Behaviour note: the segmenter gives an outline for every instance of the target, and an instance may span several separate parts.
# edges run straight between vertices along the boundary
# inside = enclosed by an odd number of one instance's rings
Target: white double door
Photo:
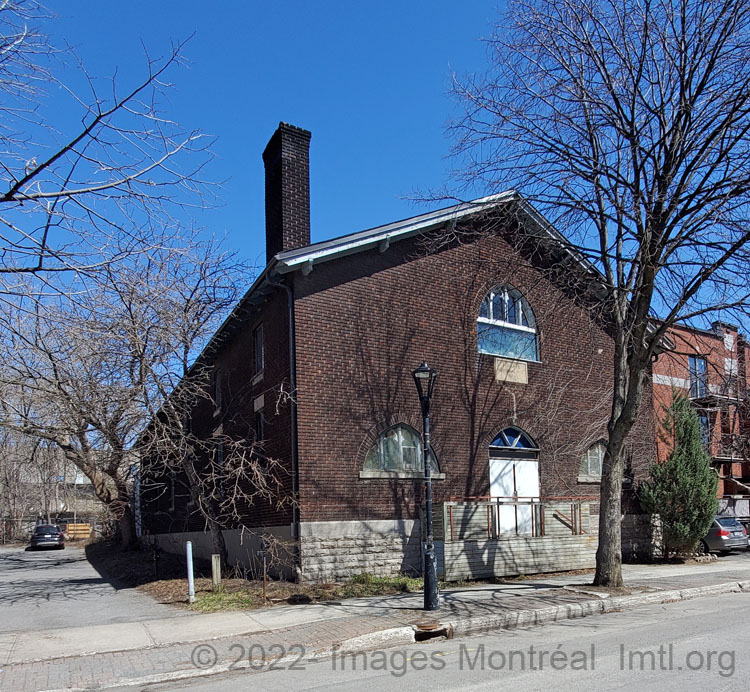
[[[501,498],[507,502],[517,497],[522,504],[514,505],[501,503],[498,507],[497,519],[498,523],[497,530],[498,535],[531,535],[533,526],[532,519],[533,508],[530,501],[539,499],[540,491],[538,459],[512,459],[490,458],[490,493],[493,498]]]

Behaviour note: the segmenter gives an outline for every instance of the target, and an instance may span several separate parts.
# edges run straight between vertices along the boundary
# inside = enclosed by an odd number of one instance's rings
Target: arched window
[[[539,359],[537,332],[533,313],[527,302],[516,289],[509,286],[497,286],[491,290],[482,302],[477,320],[478,349],[481,353],[519,359],[535,361]]]
[[[507,427],[499,433],[489,445],[489,449],[490,457],[517,458],[523,458],[536,459],[538,455],[538,447],[525,432],[515,427]]]
[[[398,424],[384,431],[365,456],[364,471],[388,471],[397,472],[401,471],[422,472],[422,446],[421,437],[418,432],[409,426],[402,424]],[[435,455],[431,451],[429,456],[432,472],[438,473],[439,471]]]
[[[579,474],[579,480],[597,480],[601,479],[603,462],[606,450],[606,443],[603,441],[598,441],[589,447],[581,459]]]

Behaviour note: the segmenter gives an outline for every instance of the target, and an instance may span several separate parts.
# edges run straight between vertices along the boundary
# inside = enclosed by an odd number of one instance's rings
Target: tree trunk
[[[622,567],[621,532],[622,510],[621,505],[624,470],[625,442],[636,420],[642,397],[645,380],[648,375],[647,355],[642,350],[640,354],[628,353],[628,343],[623,339],[615,344],[613,400],[612,411],[608,428],[609,438],[602,473],[600,491],[599,540],[596,557],[595,585],[618,587],[623,586]],[[636,343],[643,344],[642,335],[636,335]]]
[[[227,567],[228,557],[228,553],[225,540],[223,535],[223,531],[220,525],[215,521],[209,520],[209,525],[212,537],[213,553],[220,555],[221,565],[222,575]]]
[[[136,543],[134,517],[130,508],[127,504],[122,512],[118,522],[120,530],[121,540],[121,549],[128,550],[134,548]]]
[[[192,461],[192,456],[185,455],[182,461],[181,466],[187,477],[192,500],[200,510],[209,528],[212,538],[213,553],[220,555],[222,574],[227,567],[228,554],[221,524],[214,509],[213,503],[210,497],[205,497],[201,490],[201,480]]]
[[[624,462],[623,464],[624,439],[610,435],[601,483],[599,521],[599,541],[596,556],[596,572],[594,580],[595,585],[618,587],[623,585],[622,571],[621,532],[621,500]]]

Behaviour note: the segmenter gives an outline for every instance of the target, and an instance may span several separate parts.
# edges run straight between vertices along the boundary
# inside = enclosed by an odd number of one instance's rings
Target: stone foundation
[[[301,522],[299,542],[292,540],[292,526],[284,526],[224,531],[230,565],[244,565],[252,576],[258,575],[260,563],[257,555],[262,535],[272,535],[282,556],[268,571],[275,576],[309,582],[340,581],[366,572],[377,576],[420,575],[422,571],[420,524],[418,520]],[[488,539],[482,538],[449,541],[435,540],[439,574],[447,580],[467,579],[562,571],[595,567],[597,517],[584,512],[582,516],[585,535],[574,535],[548,517],[545,521],[546,535],[541,537],[519,536]],[[644,514],[625,514],[622,525],[622,550],[624,560],[650,559],[660,555],[658,522]],[[212,552],[211,535],[205,531],[154,535],[163,551],[184,555],[186,540],[192,540],[195,557],[209,560]],[[435,536],[442,536],[439,524]]]
[[[312,522],[300,524],[301,576],[303,581],[313,582],[342,580],[358,574],[368,573],[380,576],[395,576],[401,574],[416,575],[421,574],[421,550],[419,522],[411,520],[386,521]]]
[[[487,578],[591,568],[595,566],[595,559],[598,543],[596,535],[568,535],[539,537],[521,536],[509,538],[439,542],[436,546],[438,561],[438,574],[448,581]]]
[[[661,536],[661,531],[658,519],[648,514],[625,514],[622,521],[621,530],[622,555],[624,561],[634,561],[649,560],[662,555]]]

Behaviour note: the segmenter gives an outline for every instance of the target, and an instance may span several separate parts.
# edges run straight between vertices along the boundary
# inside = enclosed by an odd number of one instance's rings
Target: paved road
[[[134,589],[115,589],[89,564],[82,548],[69,546],[64,550],[25,552],[23,548],[0,548],[0,633],[135,621],[183,615],[187,612],[157,603]]]
[[[339,690],[365,689],[371,692],[398,690],[492,690],[580,692],[587,690],[637,690],[645,692],[675,692],[735,690],[746,689],[750,679],[750,627],[743,615],[750,606],[750,594],[729,594],[721,596],[640,608],[636,610],[522,630],[510,631],[356,655],[346,655],[316,663],[298,663],[299,669],[290,670],[294,661],[288,660],[273,671],[253,672],[248,670],[194,681],[161,684],[138,689],[156,692],[183,690],[193,692],[231,692],[253,688],[272,691]],[[238,638],[237,655],[253,642]]]

